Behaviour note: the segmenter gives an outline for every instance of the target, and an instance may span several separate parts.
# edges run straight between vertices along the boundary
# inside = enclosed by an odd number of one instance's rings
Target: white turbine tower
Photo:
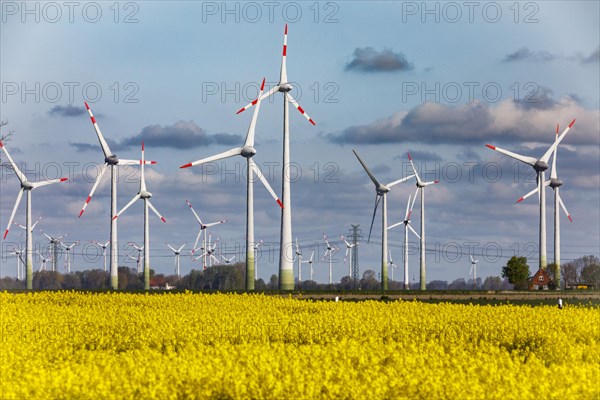
[[[299,245],[297,237],[296,240],[295,261],[297,261],[298,265],[298,283],[302,282],[302,269],[301,267],[303,262],[302,259],[302,254]]]
[[[145,178],[145,160],[144,143],[142,140],[142,158],[140,163],[141,165],[140,187],[139,191],[126,206],[121,209],[112,219],[116,219],[135,202],[140,199],[142,199],[144,203],[144,284],[145,290],[150,290],[150,243],[148,209],[150,208],[162,221],[166,223],[166,219],[160,214],[150,201],[152,194],[147,190]]]
[[[475,260],[471,254],[469,254],[471,264],[471,268],[469,273],[469,277],[473,276],[474,288],[477,289],[477,264],[479,261],[480,260]]]
[[[258,249],[263,245],[264,241],[265,240],[260,240],[259,242],[255,244],[254,249],[255,270],[255,280],[258,280]]]
[[[355,150],[352,150],[360,163],[369,176],[375,187],[376,195],[375,204],[367,242],[369,242],[376,213],[380,202],[382,203],[382,236],[381,259],[381,280],[382,290],[384,291],[388,289],[388,258],[387,221],[387,208],[386,195],[394,185],[404,182],[416,175],[413,175],[397,180],[386,185],[379,182],[372,173],[367,166],[359,156]]]
[[[322,259],[321,262],[323,262],[328,255],[329,257],[329,284],[333,284],[332,271],[332,260],[333,254],[337,252],[339,249],[335,246],[330,244],[326,235],[322,234],[326,244],[326,250]]]
[[[409,283],[408,260],[408,231],[410,230],[416,237],[420,239],[420,235],[415,231],[410,222],[410,218],[412,211],[416,198],[416,196],[411,200],[412,195],[409,195],[404,220],[398,223],[392,225],[387,228],[392,230],[393,228],[403,224],[404,226],[404,277],[403,286],[405,290],[409,290]]]
[[[308,263],[309,265],[309,270],[310,280],[313,281],[313,266],[314,260],[313,262],[314,256],[314,249],[311,254],[311,256],[308,261],[303,261],[303,263]]]
[[[420,290],[426,290],[426,265],[425,222],[425,204],[424,189],[428,186],[439,183],[438,180],[427,182],[422,181],[416,170],[412,158],[408,152],[408,157],[416,178],[416,184],[415,199],[420,190],[420,202],[421,200],[420,209],[421,213],[420,228],[421,232],[420,233]]]
[[[107,269],[107,257],[106,250],[108,246],[110,243],[110,241],[108,241],[104,244],[102,244],[94,240],[93,240],[90,242],[96,245],[102,249],[102,254],[104,262],[104,270],[106,273]]]
[[[203,250],[207,248],[207,232],[205,232],[208,228],[220,224],[227,222],[227,220],[222,220],[215,222],[204,224],[188,200],[186,202],[196,219],[200,226],[200,229],[197,236],[193,246],[190,254],[193,255],[197,249],[196,247],[201,236],[204,231],[204,235],[203,244],[201,248]],[[207,264],[206,255],[203,259],[203,269],[206,269]]]
[[[560,286],[561,277],[560,262],[560,214],[559,207],[561,207],[571,223],[572,219],[563,202],[559,192],[560,188],[563,184],[563,181],[558,178],[556,165],[557,159],[557,154],[558,146],[556,146],[553,153],[553,157],[551,173],[551,177],[544,182],[544,186],[550,186],[554,191],[554,261],[556,268],[555,280],[559,288]],[[536,188],[520,199],[516,202],[520,202],[539,191],[538,186]],[[559,125],[557,123],[556,132],[556,140],[558,140]],[[541,202],[541,194],[539,199]]]
[[[137,263],[136,268],[137,266],[137,272],[138,274],[142,272],[141,265],[141,261],[143,257],[142,253],[144,249],[144,246],[139,247],[136,243],[130,242],[129,241],[128,246],[133,247],[137,250],[138,254],[138,255],[137,259],[134,258],[130,256],[130,258],[135,259]]]
[[[0,147],[4,152],[18,179],[21,187],[18,193],[16,201],[9,219],[5,233],[3,237],[5,240],[24,192],[26,192],[26,246],[25,250],[26,256],[26,288],[29,290],[33,289],[33,260],[32,226],[31,207],[31,191],[40,187],[60,182],[66,181],[68,178],[63,178],[34,182],[30,182],[17,166],[8,152],[2,141],[0,141]]]
[[[53,271],[58,271],[58,252],[59,246],[62,244],[61,239],[67,236],[67,234],[56,237],[52,237],[44,232],[45,231],[41,230],[40,231],[49,241],[49,243],[52,247],[52,251],[51,255],[53,267]]]
[[[179,277],[181,276],[180,271],[180,255],[182,250],[185,246],[185,244],[181,245],[178,249],[176,249],[169,244],[167,242],[167,246],[174,252],[175,258],[175,274]]]
[[[346,247],[346,249],[344,259],[344,263],[346,263],[348,259],[348,256],[351,252],[353,247],[357,245],[359,243],[355,243],[351,244],[345,239],[344,235],[341,235],[340,237],[344,243]],[[349,277],[352,278],[352,264],[351,259],[348,265],[349,265]]]
[[[288,80],[286,63],[287,55],[287,39],[288,27],[286,23],[285,29],[279,83],[266,93],[257,98],[237,112],[237,115],[258,103],[258,100],[263,100],[278,92],[283,93],[283,151],[282,174],[282,199],[285,206],[282,210],[281,219],[280,242],[279,279],[279,290],[294,290],[293,262],[292,222],[291,215],[291,192],[289,174],[290,161],[289,136],[289,103],[292,103],[297,110],[314,126],[315,123],[304,110],[289,93],[293,89]]]
[[[247,205],[246,210],[247,214],[246,223],[246,290],[254,290],[255,277],[254,264],[254,203],[253,186],[254,174],[258,177],[271,195],[274,198],[281,208],[285,207],[269,184],[267,180],[256,165],[252,158],[257,152],[254,146],[255,131],[258,114],[260,107],[261,99],[264,88],[265,80],[263,79],[258,99],[256,105],[243,147],[237,147],[222,153],[183,165],[179,168],[185,168],[235,156],[241,156],[247,159]]]
[[[66,272],[69,273],[71,272],[71,260],[70,253],[73,248],[80,243],[77,241],[69,245],[67,245],[63,242],[59,243],[66,249],[65,268]]]
[[[117,166],[136,165],[140,164],[140,160],[131,160],[119,159],[110,149],[87,102],[84,103],[96,133],[105,158],[104,163],[97,175],[93,186],[78,216],[81,217],[95,192],[107,169],[110,168],[111,174],[111,202],[110,225],[110,273],[111,287],[114,291],[118,289],[118,248],[117,221],[114,217],[117,213]],[[153,161],[148,161],[147,164],[153,164]]]
[[[536,172],[536,178],[537,186],[540,194],[539,227],[539,268],[546,269],[547,265],[546,240],[546,211],[545,190],[539,190],[545,181],[545,172],[548,167],[548,162],[555,149],[563,139],[575,122],[575,118],[542,156],[540,159],[521,155],[501,148],[486,144],[487,147],[531,166]]]

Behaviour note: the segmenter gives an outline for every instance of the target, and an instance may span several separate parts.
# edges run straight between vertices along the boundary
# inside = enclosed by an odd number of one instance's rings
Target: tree
[[[581,278],[584,283],[591,284],[596,288],[600,287],[600,262],[595,264],[591,264],[584,267],[581,272]]]
[[[514,285],[516,290],[522,290],[527,289],[528,285],[528,281],[530,274],[529,268],[526,257],[520,257],[514,256],[508,261],[506,266],[502,267],[502,277],[507,278],[510,283]]]
[[[447,281],[437,280],[432,280],[434,281],[430,281],[427,285],[427,289],[430,290],[447,290],[448,288],[448,283]]]
[[[482,285],[482,289],[485,290],[501,290],[503,282],[501,277],[495,276],[489,276],[487,277],[486,277]]]
[[[360,285],[361,289],[366,290],[376,290],[380,289],[380,285],[376,278],[376,272],[370,269],[367,269],[367,270],[363,272],[363,276],[361,280],[360,281]]]
[[[460,278],[455,280],[448,285],[448,289],[451,290],[467,290],[468,288],[467,283],[464,278]]]

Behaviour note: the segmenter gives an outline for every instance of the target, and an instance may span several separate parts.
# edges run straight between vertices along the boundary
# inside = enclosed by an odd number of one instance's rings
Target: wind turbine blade
[[[283,204],[272,188],[267,180],[259,169],[256,165],[254,161],[250,158],[249,160],[249,164],[251,169],[257,177],[258,177],[265,187],[281,208],[285,208]]]
[[[48,238],[48,240],[52,241],[52,238],[48,235],[42,231],[41,231],[44,236]]]
[[[9,219],[8,223],[3,239],[5,239],[9,231],[10,227],[12,223],[17,209],[21,200],[24,190],[25,189],[21,188],[18,193],[17,198]]]
[[[474,263],[475,262],[472,255],[470,253],[469,255],[471,263]]]
[[[570,129],[574,124],[575,123],[575,119],[574,119],[555,141],[542,157],[540,160],[546,162],[548,162],[549,158],[556,148],[564,138]]]
[[[364,162],[357,153],[354,149],[352,150],[355,155],[360,163],[363,167],[363,168],[367,173],[370,178],[376,187],[376,188],[380,186],[380,184],[378,180],[377,180],[369,169]]]
[[[260,99],[261,102],[278,91],[280,87],[279,85],[276,85],[266,93],[261,96]],[[256,105],[260,98],[256,98],[258,99],[255,99],[250,103],[245,106],[236,112],[236,114],[239,114],[253,106]]]
[[[94,128],[97,134],[103,153],[104,153],[105,157],[108,157],[112,155],[112,153],[109,147],[102,134],[95,118],[90,107],[89,106],[87,102],[84,102],[86,108]]]
[[[572,219],[563,202],[562,199],[558,193],[557,194],[560,205],[564,212],[567,216],[571,223],[572,221],[573,223]]]
[[[118,215],[113,216],[113,220],[117,218],[126,210],[136,201],[139,199],[140,199],[140,194],[137,194],[137,195],[133,197],[131,201],[116,214]]]
[[[0,147],[4,152],[8,159],[16,175],[21,183],[27,182],[27,178],[26,177],[20,170],[8,152],[8,151],[4,146],[4,145],[1,140],[0,143]]]
[[[421,183],[421,181],[417,171],[415,167],[411,155],[410,157],[410,153],[407,152],[408,158],[410,163],[413,170],[418,183]]]
[[[57,178],[59,179],[55,179],[32,183],[32,190],[41,187],[56,183],[63,182],[68,180],[68,178]]]
[[[174,252],[176,252],[176,251],[171,245],[167,243],[167,245],[169,248],[170,249]]]
[[[415,193],[412,200],[412,204],[411,204],[409,213],[407,218],[406,219],[410,221],[410,217],[412,213],[412,211],[414,207],[415,202],[417,198],[418,191],[421,189],[417,186]]]
[[[166,223],[166,219],[161,215],[155,207],[150,201],[148,198],[147,203],[148,205],[151,209],[162,221]]]
[[[257,103],[251,121],[247,134],[246,139],[244,146],[254,147],[255,130],[256,126],[257,119],[260,108],[261,98],[263,94],[265,82],[265,78],[263,78],[259,94]]]
[[[558,145],[553,152],[553,157],[551,173],[551,178],[557,179],[557,168],[556,170],[557,155]],[[555,141],[558,140],[558,132],[559,126],[557,123],[556,130],[556,136]]]
[[[311,254],[311,256],[309,260],[309,263],[313,263],[313,260],[315,251],[313,250]]]
[[[316,125],[312,118],[308,115],[305,111],[287,91],[285,94],[287,98],[302,115],[310,122],[313,126]]]
[[[242,154],[243,147],[238,147],[240,148],[235,148],[216,155],[212,156],[199,160],[180,166],[181,169],[190,167],[218,160],[223,159]]]
[[[391,225],[387,227],[387,230],[389,230],[401,225],[404,224],[404,221],[402,221]]]
[[[185,244],[184,244],[176,251],[180,252],[181,252],[181,251],[185,246]]]
[[[93,186],[79,214],[79,217],[81,217],[85,210],[88,204],[91,200],[103,176],[108,168],[108,163],[105,163],[101,168],[96,178]]]
[[[287,38],[288,26],[286,23],[285,27],[284,36],[284,40],[282,52],[282,60],[280,72],[280,84],[285,83],[287,83],[287,62],[286,64],[287,56]]]
[[[534,194],[539,192],[539,186],[540,185],[536,186],[537,187],[525,195],[520,198],[516,201],[517,203],[521,202],[527,198],[533,195]]]
[[[408,220],[409,218],[410,213],[411,209],[411,200],[412,194],[409,194],[409,197],[407,202],[405,214],[405,218],[403,219]]]
[[[203,231],[205,230],[201,229],[200,230],[197,236],[192,249],[191,254],[194,254],[197,249],[198,249],[197,246],[199,240],[201,236]]]
[[[227,222],[227,220],[223,220],[219,221],[210,223],[203,225],[207,228],[210,227]]]
[[[510,157],[527,164],[534,166],[537,161],[535,158],[521,155],[501,148],[487,144],[486,143],[486,147],[499,152]]]
[[[420,239],[420,235],[416,232],[410,223],[408,223],[408,227],[415,236]]]
[[[367,243],[371,242],[370,241],[370,238],[374,222],[374,221],[378,207],[380,201],[382,196],[380,196],[377,194],[376,193],[376,198],[375,205],[370,226],[368,238]]]
[[[410,175],[410,176],[400,179],[386,185],[387,186],[390,188],[393,186],[406,181],[416,176],[417,175]]]
[[[425,187],[428,186],[435,184],[438,184],[439,182],[439,180],[433,180],[435,181],[431,181],[423,183],[423,184]]]
[[[195,211],[191,204],[187,199],[186,202],[189,207],[200,225],[202,226],[203,224],[200,218],[196,212]],[[195,249],[195,244],[194,247]]]

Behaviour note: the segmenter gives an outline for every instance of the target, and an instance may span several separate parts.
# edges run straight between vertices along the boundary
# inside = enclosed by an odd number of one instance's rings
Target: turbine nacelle
[[[24,190],[32,190],[34,187],[32,183],[28,181],[25,181],[21,183],[21,188]]]
[[[105,161],[108,165],[112,166],[114,165],[118,165],[119,161],[118,157],[114,154],[106,157],[105,156]]]
[[[549,186],[554,189],[555,188],[559,187],[563,185],[563,181],[557,178],[551,178],[549,181]]]
[[[152,197],[152,193],[146,190],[141,190],[143,191],[140,191],[139,195],[141,199],[148,199]]]
[[[246,158],[250,158],[254,156],[257,152],[255,148],[251,146],[245,146],[242,148],[241,155]]]
[[[536,171],[537,172],[542,172],[548,169],[549,167],[548,163],[541,160],[537,160],[533,166],[533,167]]]
[[[389,192],[390,190],[391,189],[387,186],[383,184],[379,184],[376,188],[377,195],[381,196]]]
[[[280,83],[278,87],[278,91],[284,93],[290,92],[291,91],[293,87],[289,83],[285,82],[287,83]]]

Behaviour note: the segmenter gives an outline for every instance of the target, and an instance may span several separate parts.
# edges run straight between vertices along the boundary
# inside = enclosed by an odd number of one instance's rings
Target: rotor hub
[[[248,146],[244,146],[242,149],[241,155],[244,157],[249,158],[253,157],[256,153],[256,151],[254,147]]]
[[[143,199],[150,199],[152,197],[152,193],[151,193],[148,191],[141,191],[140,194],[140,198]]]
[[[556,188],[559,187],[563,185],[563,181],[557,178],[551,178],[550,180],[550,184],[548,185],[552,188]]]
[[[293,87],[288,83],[283,83],[279,85],[279,87],[278,91],[283,93],[291,91]]]
[[[537,172],[542,172],[548,169],[549,165],[545,162],[541,160],[537,160],[533,167]]]
[[[33,188],[33,184],[31,182],[27,181],[21,183],[21,187],[25,190],[32,190]]]
[[[118,164],[119,160],[115,154],[114,154],[105,158],[105,162],[109,165],[116,165]]]

